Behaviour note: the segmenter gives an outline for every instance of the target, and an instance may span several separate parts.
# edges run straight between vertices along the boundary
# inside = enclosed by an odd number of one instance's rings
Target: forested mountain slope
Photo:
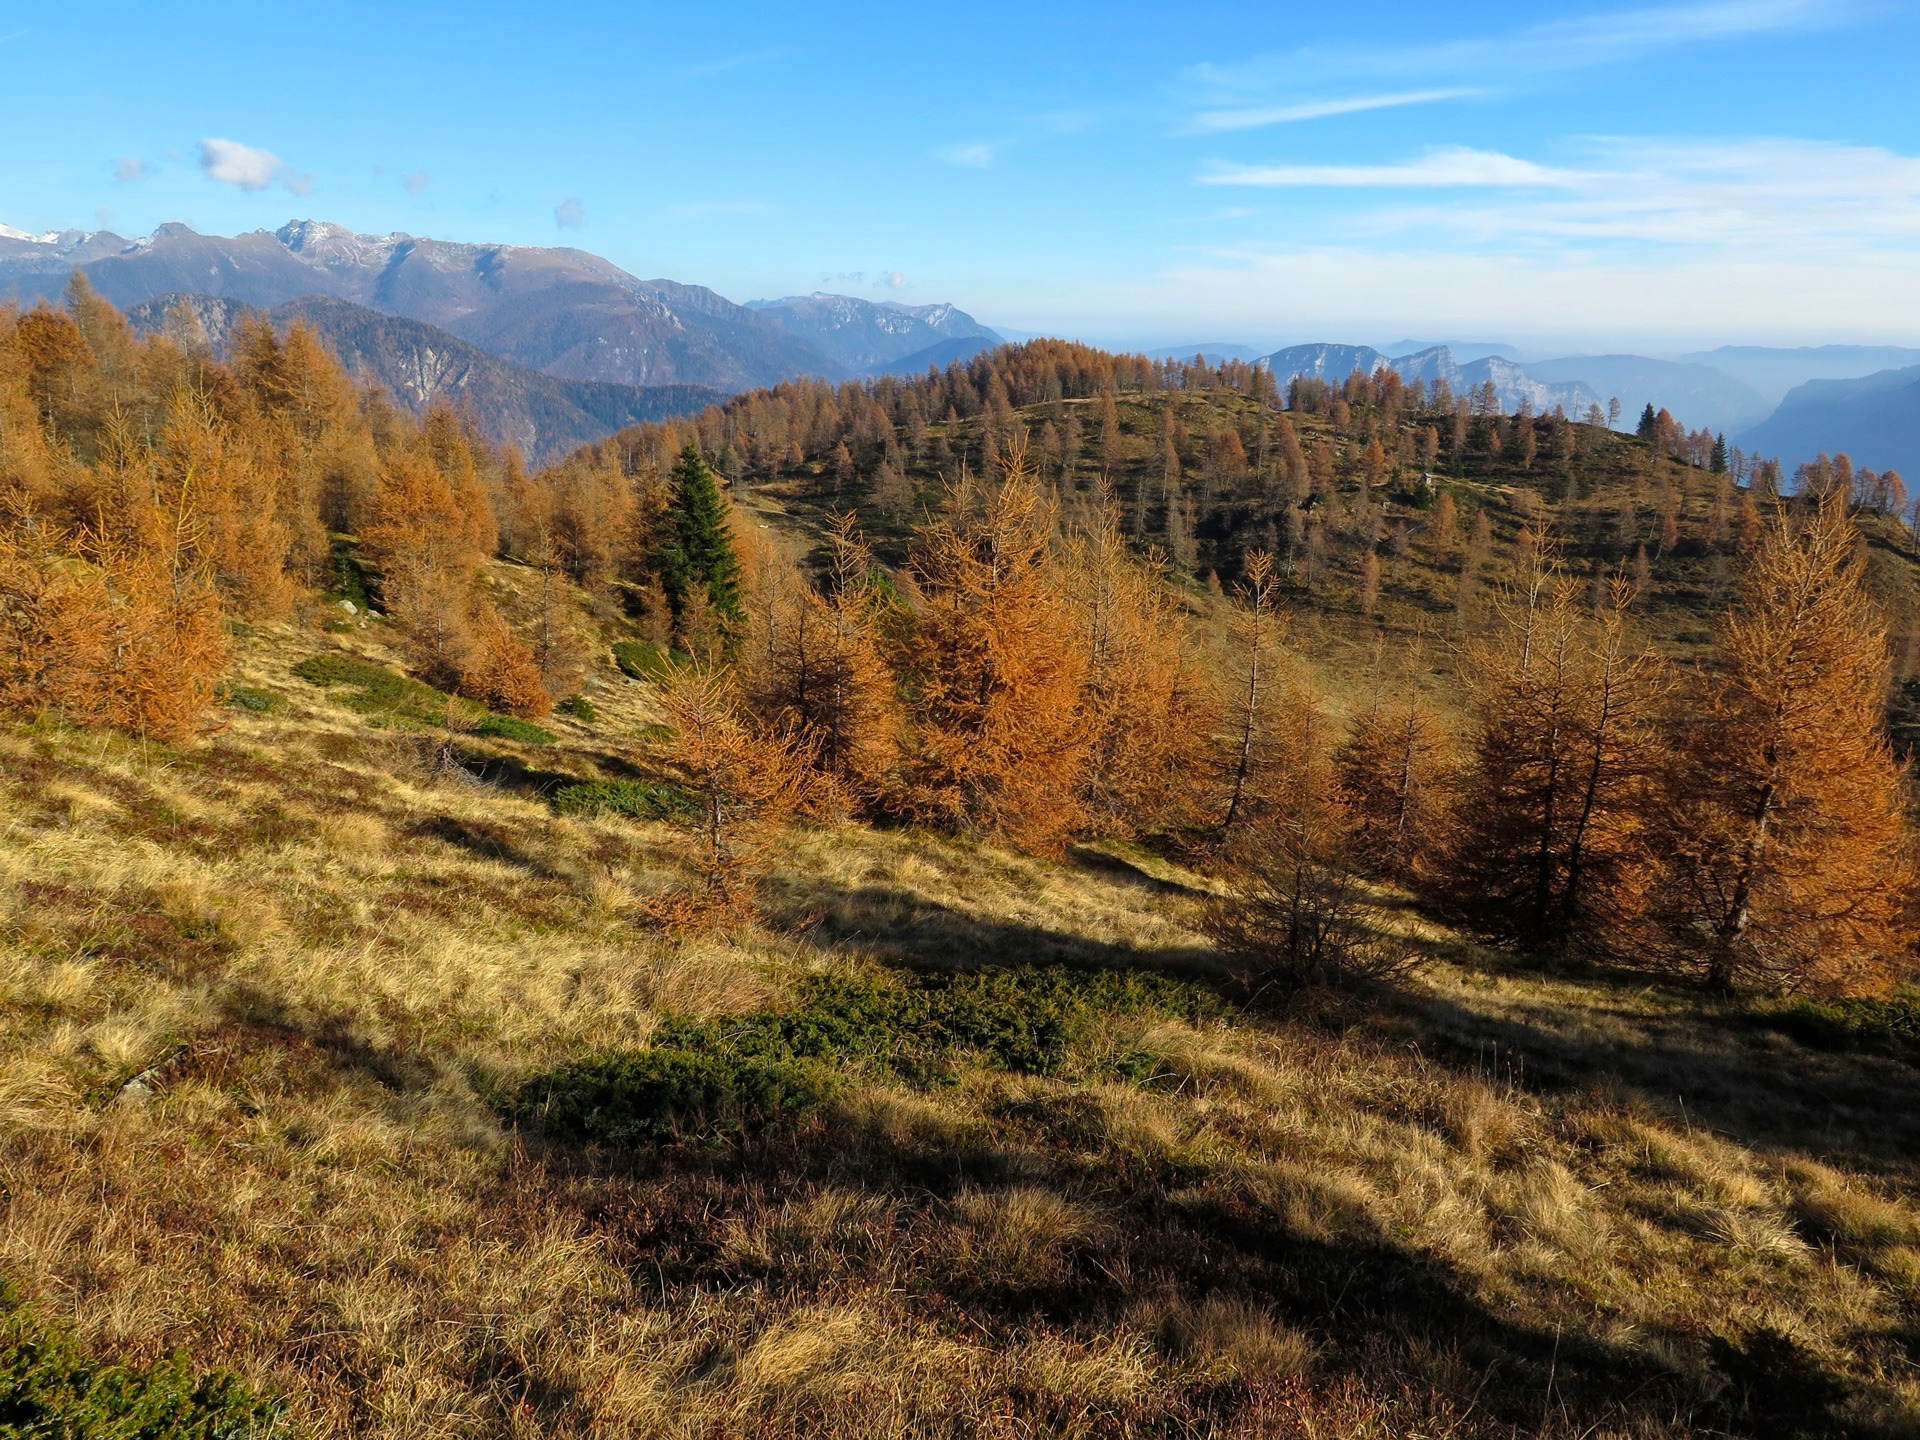
[[[419,419],[351,384],[309,327],[240,323],[227,361],[151,336],[81,289],[66,312],[0,313],[0,1271],[0,1426],[206,1436],[1060,1437],[1910,1435],[1920,1403],[1910,1358],[1920,1277],[1912,824],[1882,724],[1890,661],[1870,587],[1901,603],[1914,571],[1891,480],[1827,468],[1786,501],[1653,414],[1644,439],[1461,405],[1383,377],[1296,388],[1285,411],[1251,368],[1188,368],[1040,342],[910,382],[781,386],[527,470],[443,407]]]
[[[1596,586],[1618,570],[1639,586],[1641,621],[1669,647],[1704,647],[1761,532],[1765,497],[1788,482],[1771,467],[1715,453],[1715,436],[1651,416],[1644,435],[1621,434],[1561,416],[1489,413],[1484,396],[1400,385],[1394,372],[1292,385],[1293,409],[1280,410],[1267,373],[1240,362],[1199,370],[1180,360],[1149,362],[1041,340],[927,376],[856,386],[793,385],[745,395],[684,421],[630,430],[592,452],[628,467],[664,463],[691,436],[707,448],[744,498],[765,495],[801,516],[854,506],[880,544],[899,546],[959,473],[990,474],[1013,443],[1024,442],[1069,515],[1106,511],[1134,546],[1159,550],[1177,577],[1230,588],[1242,578],[1249,549],[1273,550],[1301,621],[1362,648],[1373,634],[1428,635],[1438,664],[1531,545],[1549,539],[1568,566]],[[1858,489],[1874,590],[1890,614],[1901,679],[1920,667],[1920,591],[1904,487],[1896,475],[1813,468],[1803,481]]]
[[[559,378],[499,358],[436,327],[325,296],[307,296],[264,311],[266,320],[283,331],[296,321],[311,327],[358,382],[375,386],[416,417],[441,404],[470,413],[483,435],[495,445],[513,445],[534,465],[544,464],[625,426],[696,410],[726,399],[721,391],[694,385],[635,386]],[[194,325],[217,355],[227,355],[233,332],[242,317],[262,313],[240,301],[209,296],[172,294],[132,307],[127,315],[137,332],[162,333],[175,311],[189,332]]]

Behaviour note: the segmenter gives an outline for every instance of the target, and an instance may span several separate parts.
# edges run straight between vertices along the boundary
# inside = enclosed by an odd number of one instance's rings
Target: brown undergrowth
[[[687,880],[691,851],[667,824],[552,805],[561,783],[672,781],[649,742],[655,693],[602,667],[592,725],[554,715],[552,745],[383,725],[292,673],[323,637],[280,626],[240,640],[234,682],[273,698],[187,750],[44,726],[0,731],[0,1274],[96,1354],[149,1360],[177,1348],[282,1396],[306,1436],[1433,1436],[1915,1433],[1920,1286],[1919,1074],[1897,1061],[1811,1051],[1723,1006],[1598,972],[1526,973],[1383,901],[1372,916],[1434,956],[1400,993],[1319,1012],[1240,1008],[1197,926],[1204,883],[1144,851],[1100,846],[1045,863],[907,829],[804,828],[777,853],[760,924],[679,940],[652,927],[647,902]],[[842,1056],[816,1109],[743,1136],[597,1149],[503,1122],[502,1095],[590,1056],[642,1052],[662,1028],[805,1010],[829,980],[848,993],[989,965],[1026,974],[1154,975],[1193,1004],[1091,1009],[1041,1064],[994,1048],[992,1008],[955,1012],[974,1040],[923,1068]],[[377,625],[324,642],[387,659]]]

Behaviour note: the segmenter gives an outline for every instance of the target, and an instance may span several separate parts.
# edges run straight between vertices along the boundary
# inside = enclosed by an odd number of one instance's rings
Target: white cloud
[[[904,273],[896,270],[885,272],[879,283],[890,289],[898,289],[903,288],[906,282]]]
[[[951,164],[969,168],[985,169],[990,167],[995,157],[996,146],[985,142],[973,142],[950,146],[936,152],[936,157]]]
[[[132,182],[143,178],[150,173],[151,168],[146,161],[135,157],[127,156],[118,159],[114,166],[114,179],[120,183]]]
[[[1582,184],[1585,178],[1573,172],[1546,167],[1505,154],[1459,147],[1438,148],[1415,160],[1387,165],[1252,166],[1222,163],[1199,177],[1197,183],[1211,185],[1283,187],[1562,187]]]
[[[1599,139],[1586,142],[1588,163],[1578,167],[1548,167],[1485,152],[1440,151],[1404,164],[1342,167],[1224,167],[1198,178],[1199,183],[1285,186],[1476,187],[1504,194],[1362,208],[1336,216],[1331,223],[1351,235],[1418,235],[1426,245],[1484,249],[1525,245],[1692,246],[1801,259],[1814,255],[1843,255],[1859,245],[1889,244],[1920,248],[1920,159],[1879,148],[1786,139],[1715,141]]]
[[[199,159],[202,170],[211,179],[252,192],[264,190],[283,177],[286,167],[279,157],[266,150],[223,139],[210,138],[199,142]]]
[[[572,197],[565,200],[555,208],[554,215],[556,226],[563,229],[580,228],[584,223],[584,210],[582,202],[578,197]]]
[[[1241,130],[1363,112],[1474,97],[1486,93],[1477,87],[1456,86],[1397,92],[1353,95],[1272,105],[1207,110],[1197,115],[1188,128],[1191,133],[1213,133]]]
[[[1183,71],[1180,80],[1197,112],[1187,128],[1199,131],[1235,130],[1378,108],[1473,96],[1527,85],[1570,71],[1626,63],[1648,54],[1676,52],[1687,46],[1848,24],[1873,13],[1871,0],[1696,0],[1692,3],[1603,12],[1528,26],[1500,34],[1422,45],[1308,46],[1227,65],[1202,64]]]
[[[430,182],[430,178],[427,172],[421,169],[410,172],[404,176],[399,183],[410,196],[418,197],[425,192]]]

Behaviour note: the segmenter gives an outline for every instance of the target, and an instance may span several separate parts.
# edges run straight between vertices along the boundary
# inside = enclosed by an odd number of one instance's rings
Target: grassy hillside
[[[594,796],[672,796],[649,686],[597,667],[591,724],[560,714],[525,738],[438,726],[430,700],[340,664],[395,662],[385,623],[265,626],[242,638],[218,732],[185,750],[45,725],[0,730],[0,1272],[34,1303],[34,1334],[67,1334],[97,1362],[146,1365],[177,1349],[282,1401],[292,1433],[314,1436],[1913,1434],[1920,1425],[1920,1069],[1843,1044],[1846,1016],[1716,1002],[1598,971],[1546,972],[1464,943],[1381,895],[1374,919],[1430,958],[1405,990],[1285,1014],[1242,1007],[1194,926],[1205,881],[1148,855],[1094,846],[1049,863],[909,830],[804,829],[782,851],[766,923],[723,938],[672,939],[644,919],[643,900],[678,879],[688,847],[669,822],[592,809]],[[1412,566],[1394,593],[1412,618],[1426,571]],[[0,1324],[0,1376],[28,1352]],[[1462,486],[1495,507],[1500,481]]]

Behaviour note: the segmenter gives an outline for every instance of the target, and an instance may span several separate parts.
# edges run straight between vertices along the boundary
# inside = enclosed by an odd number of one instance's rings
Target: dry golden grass
[[[944,1086],[853,1078],[806,1131],[738,1146],[613,1155],[578,1151],[506,1130],[488,1098],[520,1078],[595,1051],[644,1045],[663,1015],[727,1015],[781,1002],[806,973],[881,965],[1072,964],[1150,968],[1209,982],[1211,959],[1192,924],[1199,879],[1142,856],[1033,861],[915,831],[835,827],[796,834],[773,880],[766,927],[686,942],[650,930],[641,903],[677,875],[680,842],[666,827],[556,816],[525,772],[614,777],[646,757],[633,734],[654,717],[643,687],[600,674],[594,728],[556,717],[554,747],[461,741],[518,766],[483,784],[423,772],[406,744],[290,675],[321,640],[286,627],[242,642],[239,678],[285,700],[279,713],[224,712],[221,733],[182,752],[54,728],[0,731],[0,1272],[98,1351],[148,1358],[179,1347],[285,1394],[300,1430],[320,1436],[1434,1435],[1767,1433],[1767,1410],[1830,1380],[1808,1433],[1914,1433],[1920,1393],[1911,1359],[1920,1291],[1916,1077],[1895,1063],[1815,1055],[1686,998],[1588,976],[1526,974],[1396,910],[1382,919],[1445,954],[1409,993],[1359,1012],[1182,1020],[1114,1016],[1079,1073],[1040,1077],[965,1068]],[[381,658],[374,625],[341,639]]]

